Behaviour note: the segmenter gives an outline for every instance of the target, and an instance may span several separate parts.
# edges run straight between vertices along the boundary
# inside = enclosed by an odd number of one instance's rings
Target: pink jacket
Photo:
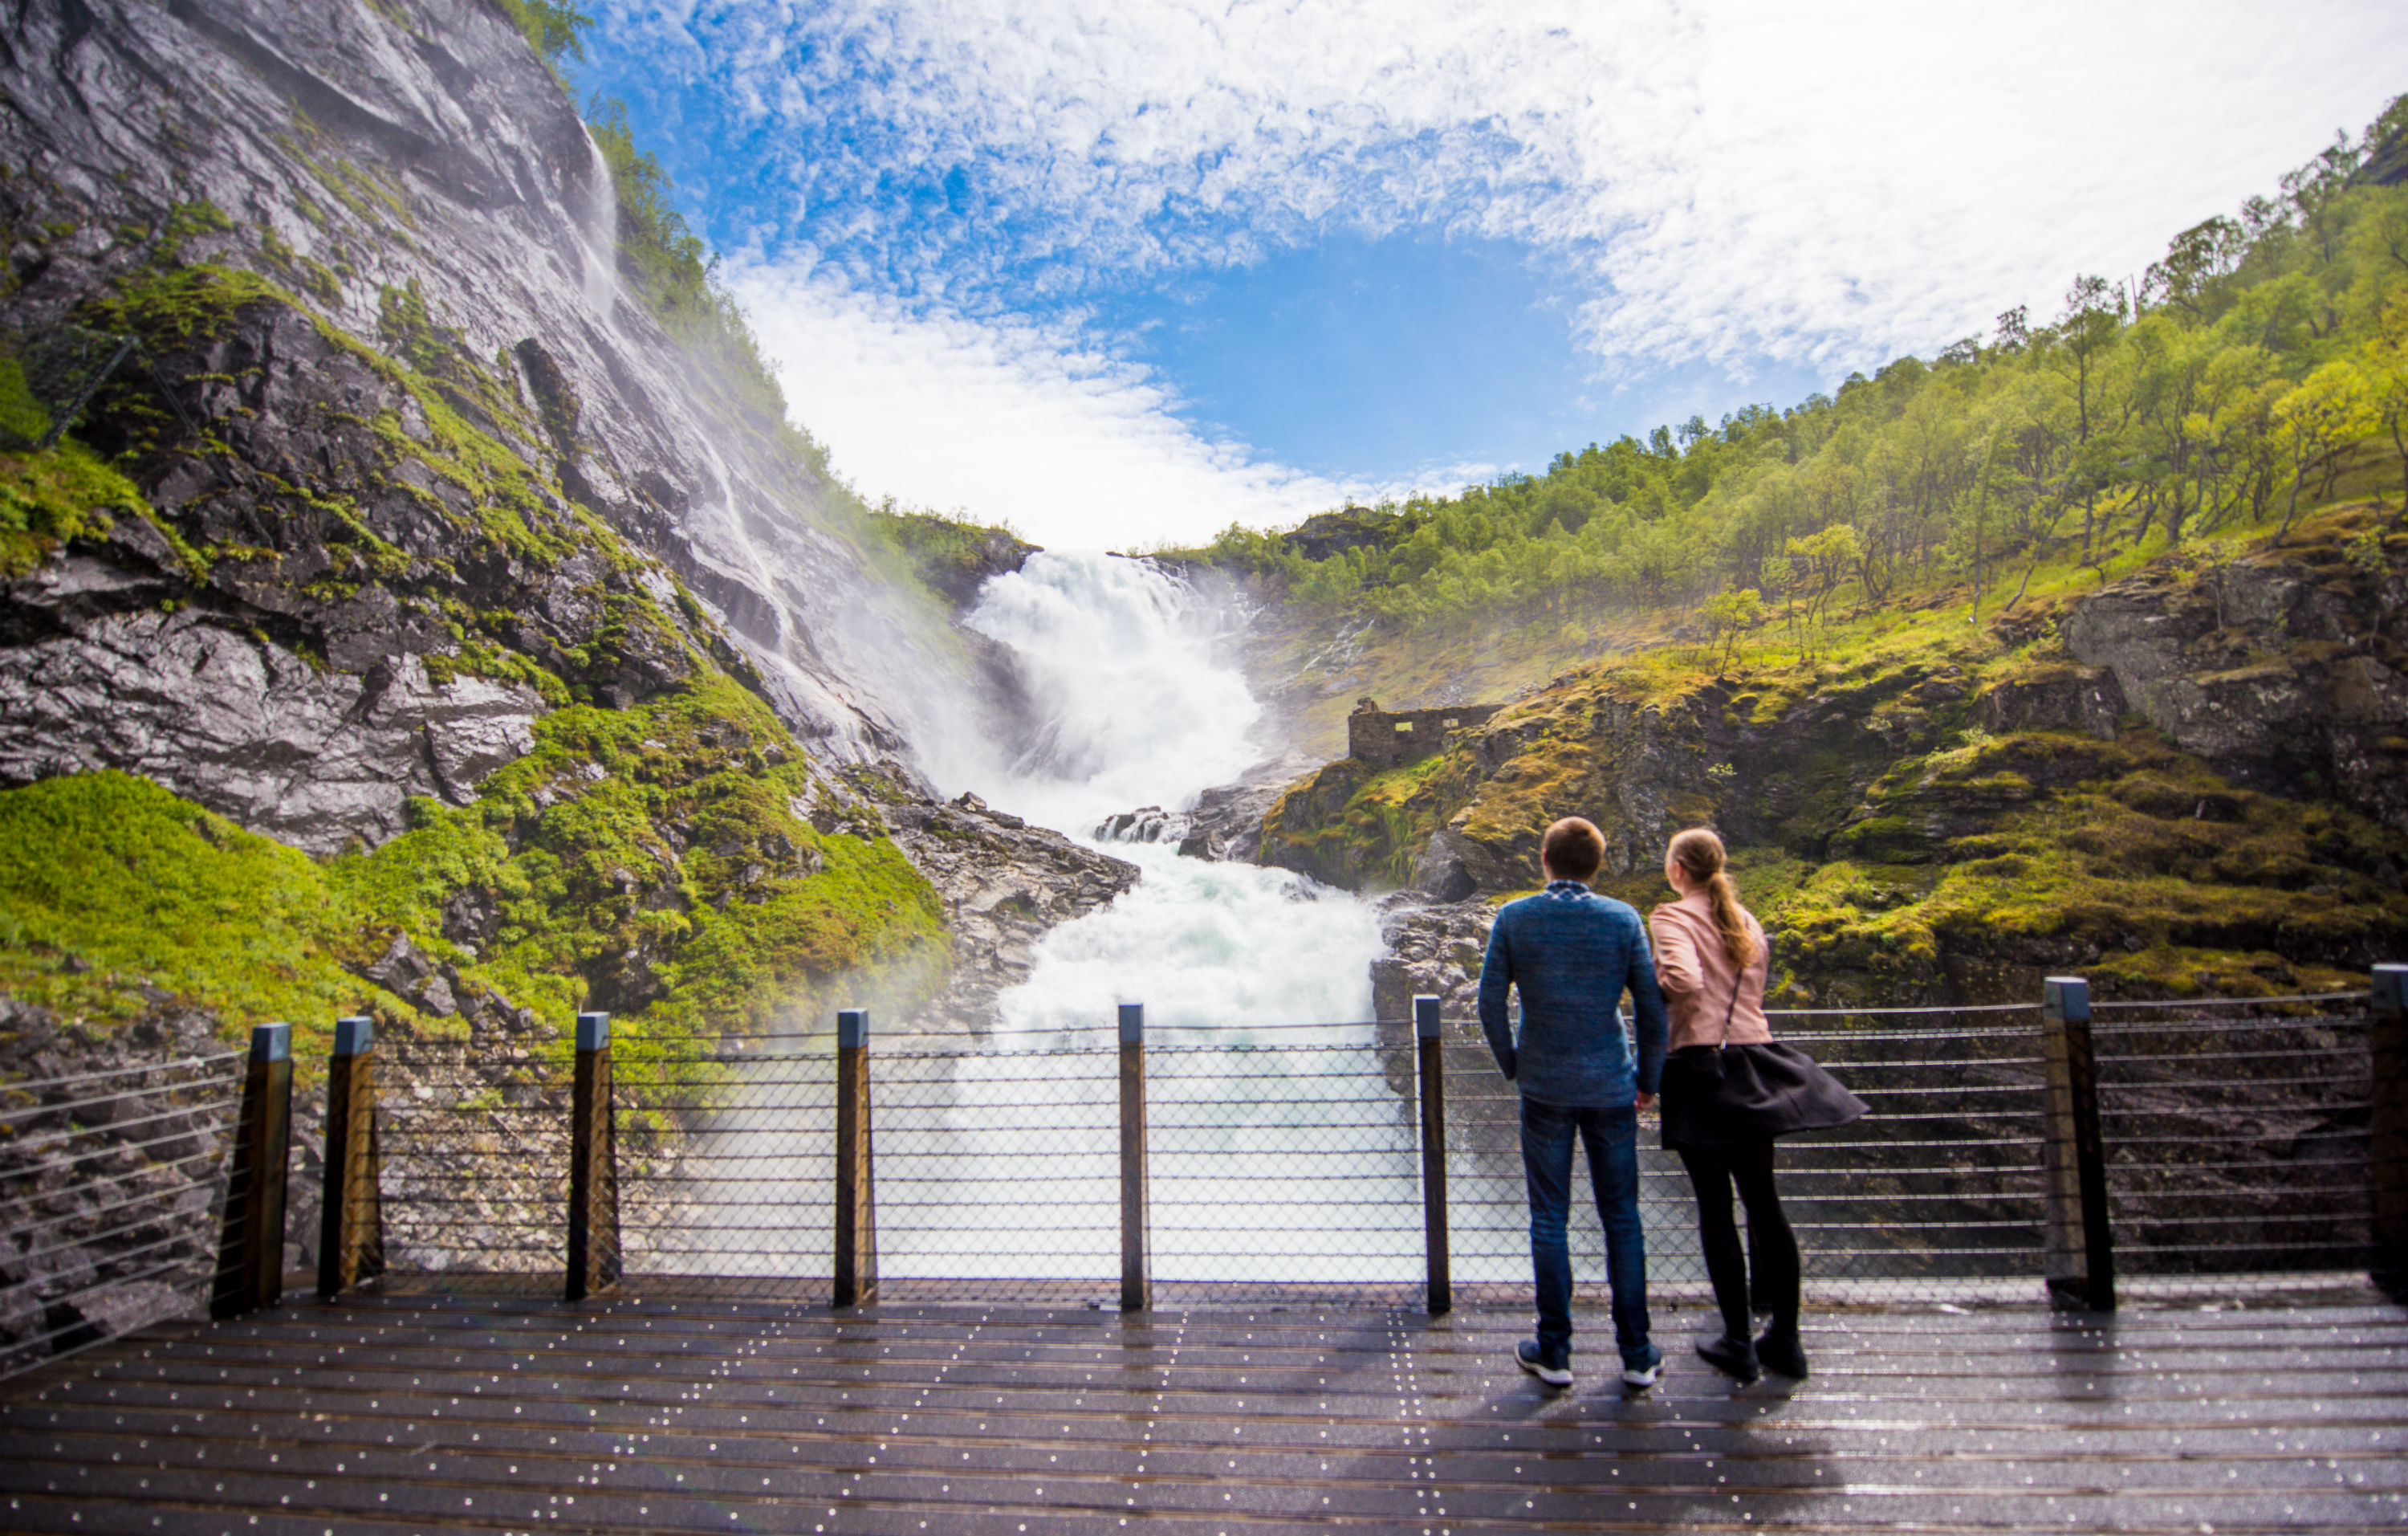
[[[1670,1012],[1670,1049],[1700,1044],[1765,1042],[1771,1039],[1762,1005],[1768,977],[1769,953],[1758,920],[1742,909],[1747,928],[1756,940],[1756,957],[1742,972],[1736,970],[1714,919],[1711,893],[1701,888],[1675,902],[1657,908],[1649,920],[1657,981]],[[1729,1020],[1727,1038],[1723,1023],[1727,1012]]]

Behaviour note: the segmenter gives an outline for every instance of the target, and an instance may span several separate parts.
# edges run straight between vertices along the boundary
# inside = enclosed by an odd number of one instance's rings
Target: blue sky
[[[2076,272],[2135,275],[2179,228],[2238,205],[2408,86],[2408,7],[2360,0],[1984,4],[1713,0],[896,0],[600,1],[580,88],[621,97],[747,307],[804,423],[863,494],[1013,525],[1041,543],[1126,548],[1197,538],[1230,522],[1279,526],[1332,505],[1542,468],[1555,451],[1756,402],[1785,405],[1908,351],[1928,354],[2020,303],[2046,315]]]

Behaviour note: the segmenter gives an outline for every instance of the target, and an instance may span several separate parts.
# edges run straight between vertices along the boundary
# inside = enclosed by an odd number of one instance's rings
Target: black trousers
[[[1697,1197],[1701,1247],[1727,1338],[1747,1340],[1752,1332],[1749,1256],[1752,1253],[1756,1268],[1754,1293],[1770,1313],[1773,1334],[1797,1332],[1800,1305],[1800,1258],[1795,1237],[1779,1202],[1773,1177],[1773,1142],[1770,1139],[1734,1146],[1678,1148]],[[1732,1199],[1734,1186],[1746,1212],[1749,1240],[1743,1249],[1736,1224]]]

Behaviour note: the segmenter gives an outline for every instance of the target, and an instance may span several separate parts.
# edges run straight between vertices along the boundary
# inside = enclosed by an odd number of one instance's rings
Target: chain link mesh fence
[[[771,1051],[621,1055],[614,1064],[624,1273],[636,1280],[711,1279],[740,1294],[825,1299],[831,1265],[836,1092],[833,1053]]]
[[[244,1058],[229,1053],[0,1084],[0,1375],[9,1374],[205,1303],[217,1273],[219,1222],[225,1193],[227,1154],[241,1097]]]
[[[1297,1296],[1396,1303],[1418,1299],[1426,1278],[1416,1043],[1408,1023],[1161,1031],[1145,1046],[1149,1270],[1158,1301]],[[2363,1269],[2371,1259],[2368,1015],[2360,998],[2158,1007],[2100,1004],[2094,1036],[2120,1268],[2136,1276]],[[2039,1006],[1773,1012],[1775,1037],[1804,1047],[1872,1107],[1855,1126],[1783,1140],[1778,1163],[1782,1199],[1799,1241],[1810,1304],[2028,1299],[2043,1270],[2044,1022]],[[1120,1052],[1096,1031],[978,1042],[873,1040],[867,1059],[876,1265],[882,1297],[1113,1301],[1120,1270]],[[735,1052],[672,1056],[622,1050],[615,1068],[623,1246],[630,1280],[705,1279],[796,1297],[824,1297],[833,1258],[837,1063],[834,1052]],[[386,1241],[395,1271],[518,1275],[549,1285],[562,1271],[569,1141],[566,1048],[475,1063],[463,1049],[411,1041],[387,1081]],[[1529,1257],[1516,1093],[1496,1071],[1476,1024],[1443,1026],[1449,1247],[1457,1294],[1505,1299],[1527,1292]],[[1688,1179],[1649,1113],[1641,1120],[1641,1203],[1653,1294],[1703,1301],[1708,1292]],[[1596,1213],[1584,1193],[1572,1202],[1573,1263],[1588,1301],[1602,1300],[1604,1261]]]
[[[1411,1027],[1366,1024],[1247,1031],[1253,1038],[1233,1042],[1149,1045],[1148,1055],[1153,1270],[1159,1295],[1174,1299],[1202,1289],[1228,1297],[1345,1293],[1391,1302],[1418,1297],[1424,1271],[1417,1089]]]
[[[1783,1139],[1776,1161],[1779,1194],[1799,1244],[1809,1301],[1961,1300],[1996,1291],[2027,1294],[2040,1270],[2042,1072],[2038,1006],[1994,1009],[1768,1012],[1775,1038],[1805,1048],[1870,1106],[1855,1126]],[[1528,1285],[1527,1205],[1519,1150],[1519,1097],[1498,1074],[1475,1024],[1447,1025],[1448,1152],[1454,1273],[1458,1285],[1512,1294]],[[1647,1237],[1650,1295],[1698,1301],[1709,1295],[1691,1185],[1677,1155],[1661,1148],[1658,1118],[1649,1111],[1640,1122],[1641,1211]],[[1570,1232],[1576,1279],[1590,1300],[1602,1300],[1603,1239],[1584,1182],[1576,1181]]]
[[[1120,1262],[1119,1049],[1076,1043],[1081,1037],[1039,1037],[1010,1042],[1015,1048],[974,1052],[895,1050],[874,1052],[870,1069],[879,1281],[882,1296],[1029,1297],[1093,1300],[1115,1296]]]
[[[547,1289],[558,1285],[566,1265],[566,1216],[570,1162],[570,1059],[568,1045],[485,1047],[413,1038],[380,1050],[379,1122],[387,1274],[394,1276],[440,1275],[454,1283],[509,1278],[508,1288]]]

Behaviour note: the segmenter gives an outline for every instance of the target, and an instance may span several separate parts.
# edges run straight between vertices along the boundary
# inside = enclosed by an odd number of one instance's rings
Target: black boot
[[[1777,1328],[1768,1331],[1755,1342],[1752,1355],[1765,1368],[1790,1379],[1805,1380],[1809,1373],[1808,1365],[1799,1334],[1794,1327],[1785,1330]]]
[[[1760,1374],[1756,1350],[1742,1332],[1737,1337],[1725,1333],[1716,1335],[1700,1335],[1695,1343],[1695,1351],[1698,1357],[1742,1385],[1756,1381]]]

